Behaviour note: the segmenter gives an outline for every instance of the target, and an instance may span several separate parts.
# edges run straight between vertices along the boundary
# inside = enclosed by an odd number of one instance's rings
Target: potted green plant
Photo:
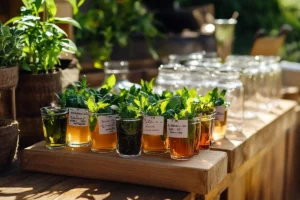
[[[136,88],[134,84],[129,90],[121,89],[120,97],[123,98],[120,100],[118,112],[119,117],[116,121],[117,131],[117,151],[121,157],[125,158],[129,158],[136,157],[141,155],[142,139],[142,115],[141,110],[139,106],[140,102],[138,97],[140,92],[140,88]]]
[[[181,160],[186,160],[192,157],[199,152],[200,128],[200,119],[197,115],[197,107],[199,103],[194,99],[195,94],[194,90],[189,91],[185,88],[177,91],[175,95],[165,99],[165,103],[161,105],[162,112],[167,120],[167,131],[169,140],[170,148],[170,154],[172,159]]]
[[[116,82],[116,78],[113,74],[108,77],[105,84],[101,88],[97,90],[93,89],[90,89],[91,96],[89,98],[86,104],[87,104],[89,111],[89,122],[90,126],[89,130],[91,135],[91,149],[93,152],[102,153],[114,151],[116,149],[117,143],[116,119],[119,100],[119,95],[113,94],[110,91],[113,89]]]
[[[17,29],[21,32],[20,36],[23,47],[22,58],[19,65],[20,70],[19,77],[19,85],[17,91],[17,113],[20,124],[21,132],[21,138],[23,135],[29,135],[33,136],[30,140],[29,144],[42,139],[42,126],[40,120],[40,108],[47,106],[56,99],[54,94],[60,93],[62,89],[61,80],[61,71],[56,66],[60,64],[58,57],[61,53],[68,53],[73,54],[78,50],[72,41],[68,39],[66,33],[55,24],[58,23],[64,23],[71,24],[79,28],[81,27],[76,21],[71,18],[61,18],[55,17],[56,13],[56,7],[54,1],[50,0],[23,0],[24,5],[21,9],[21,16],[13,18],[6,23],[8,24],[13,22]],[[43,11],[45,16],[43,21],[40,16],[40,15]]]
[[[214,124],[215,114],[215,107],[214,102],[209,94],[211,93],[209,91],[208,95],[204,96],[199,96],[198,98],[201,103],[197,107],[197,111],[198,115],[201,115],[201,130],[200,145],[199,143],[200,149],[204,150],[209,149],[213,138],[212,137]]]
[[[169,146],[169,141],[167,135],[167,126],[165,118],[162,115],[161,105],[165,102],[159,95],[153,93],[153,88],[154,78],[149,82],[141,80],[141,91],[139,96],[140,102],[140,106],[143,113],[143,152],[149,154],[159,154],[168,152]]]
[[[18,79],[18,69],[17,65],[22,55],[22,46],[20,40],[19,34],[14,27],[10,28],[6,26],[3,26],[0,21],[0,90],[4,89],[13,88],[17,87]],[[0,171],[6,169],[11,163],[15,155],[17,145],[18,137],[18,122],[14,120],[0,119]],[[13,107],[16,105],[12,105]],[[14,94],[14,88],[13,91]]]
[[[58,96],[61,108],[68,108],[67,133],[66,142],[68,146],[72,147],[76,147],[89,146],[91,138],[89,131],[88,111],[86,103],[85,103],[91,95],[88,85],[86,76],[83,76],[82,81],[75,81],[73,85],[67,88],[64,92],[57,95]]]
[[[207,105],[209,101],[210,102],[208,107],[206,107],[210,110],[212,110],[212,105],[214,106],[215,110],[215,114],[214,127],[212,135],[214,141],[217,140],[224,138],[226,133],[227,118],[229,102],[226,102],[225,94],[226,96],[226,90],[222,90],[221,92],[218,92],[218,88],[214,88],[212,91],[208,92],[205,96],[201,97],[200,96],[200,101]],[[208,113],[207,110],[206,113]]]
[[[152,46],[152,40],[161,35],[154,25],[155,21],[153,15],[147,11],[140,0],[132,0],[122,1],[114,0],[108,1],[98,0],[94,0],[86,3],[87,8],[86,12],[79,12],[75,17],[83,26],[81,31],[76,33],[76,40],[83,50],[83,59],[91,57],[95,61],[94,64],[96,68],[102,68],[103,61],[113,59],[124,60],[145,58],[145,54],[141,55],[144,49],[148,49],[147,58],[150,54],[154,58],[159,58]],[[137,44],[140,48],[137,52],[136,48]],[[145,42],[148,45],[144,45]],[[133,46],[133,41],[135,42]],[[87,51],[89,55],[86,54]]]
[[[22,47],[21,40],[19,36],[20,33],[15,29],[15,27],[10,28],[6,26],[3,26],[1,22],[0,23],[0,89],[12,88],[17,86],[18,80],[18,68],[17,66],[22,56]]]

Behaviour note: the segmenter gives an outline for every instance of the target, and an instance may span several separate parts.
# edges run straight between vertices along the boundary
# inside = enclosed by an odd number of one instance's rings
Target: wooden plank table
[[[41,173],[20,171],[19,167],[19,163],[15,163],[9,171],[4,173],[0,174],[0,200],[15,200],[22,199],[31,200],[36,199],[55,200],[90,199],[101,200],[99,199],[112,200],[133,200],[137,199],[154,200],[170,199],[177,200],[194,198],[195,195],[193,196],[187,192],[178,191],[146,186],[98,180],[64,176]]]
[[[258,112],[258,118],[244,121],[243,133],[226,133],[226,138],[218,141],[210,147],[212,150],[228,152],[228,174],[225,179],[206,196],[206,199],[213,199],[225,191],[227,198],[236,200],[243,199],[259,200],[262,199],[284,199],[285,194],[290,190],[286,187],[288,168],[289,158],[289,153],[293,153],[289,149],[289,137],[294,133],[294,129],[296,125],[297,117],[296,109],[297,105],[296,101],[280,100],[279,105],[270,112]]]
[[[272,112],[262,112],[258,113],[258,119],[245,121],[245,124],[243,133],[228,133],[225,139],[216,142],[211,149],[218,152],[226,152],[228,156],[228,173],[224,179],[218,184],[211,187],[206,186],[208,190],[200,195],[196,195],[195,192],[188,192],[137,185],[99,180],[95,180],[47,174],[20,171],[8,172],[0,178],[0,199],[33,199],[37,198],[46,199],[138,199],[220,199],[231,199],[235,200],[244,199],[273,199],[292,199],[287,196],[293,186],[286,178],[294,175],[288,170],[291,162],[289,153],[296,149],[291,147],[291,136],[295,135],[294,126],[296,123],[296,102],[284,100],[280,100],[278,108],[272,110]],[[45,163],[47,163],[47,158],[45,157]],[[160,181],[165,181],[165,178]]]

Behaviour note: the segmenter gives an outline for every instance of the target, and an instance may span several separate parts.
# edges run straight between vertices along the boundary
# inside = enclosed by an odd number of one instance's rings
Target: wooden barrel
[[[16,152],[18,141],[18,124],[16,121],[10,120],[6,120],[0,119],[0,171],[1,171],[7,168],[12,162]]]
[[[41,119],[40,108],[47,106],[50,106],[51,102],[57,101],[56,93],[62,92],[61,77],[61,71],[55,73],[49,74],[38,74],[40,75],[24,74],[20,73],[18,87],[16,91],[17,118],[19,123],[20,131],[20,148],[23,148],[33,144],[38,141],[42,140],[43,136]]]

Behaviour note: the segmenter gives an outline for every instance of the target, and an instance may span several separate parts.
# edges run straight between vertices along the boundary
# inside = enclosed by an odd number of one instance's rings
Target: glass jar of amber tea
[[[115,150],[117,145],[117,136],[116,123],[116,119],[117,115],[106,114],[100,113],[91,113],[90,111],[89,116],[89,130],[91,134],[91,151],[98,153],[104,153],[111,152]]]
[[[56,107],[43,107],[45,108],[41,108],[42,121],[43,125],[44,139],[46,143],[46,147],[50,149],[60,149],[65,147],[66,145],[66,137],[67,117],[68,109],[63,109]]]
[[[214,141],[219,140],[224,138],[226,133],[227,117],[227,113],[228,111],[226,106],[225,105],[223,106],[218,106],[214,109],[216,110],[215,116],[215,120],[213,131],[213,139]]]
[[[187,160],[193,157],[195,149],[194,150],[195,144],[195,138],[197,129],[197,125],[201,122],[200,121],[197,117],[196,119],[184,120],[180,120],[168,119],[167,122],[167,133],[169,138],[170,148],[170,155],[172,159],[179,160]]]
[[[67,136],[66,141],[68,146],[73,147],[80,147],[89,146],[91,138],[89,130],[89,120],[88,111],[87,109],[77,108],[68,108],[69,112],[67,123]]]
[[[199,149],[201,150],[205,150],[209,149],[212,141],[212,134],[214,126],[214,122],[215,112],[208,114],[202,114],[201,117],[201,131],[199,145]]]
[[[169,144],[167,134],[167,124],[166,124],[163,116],[144,116],[143,121],[143,152],[149,154],[157,154],[164,153],[168,152]]]

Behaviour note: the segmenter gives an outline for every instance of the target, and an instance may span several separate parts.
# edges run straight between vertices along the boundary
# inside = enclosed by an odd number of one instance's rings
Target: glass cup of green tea
[[[46,143],[46,147],[50,149],[61,149],[65,147],[66,145],[66,138],[67,118],[68,110],[67,108],[63,109],[58,107],[44,107],[40,109],[41,111],[43,127],[44,139]]]

